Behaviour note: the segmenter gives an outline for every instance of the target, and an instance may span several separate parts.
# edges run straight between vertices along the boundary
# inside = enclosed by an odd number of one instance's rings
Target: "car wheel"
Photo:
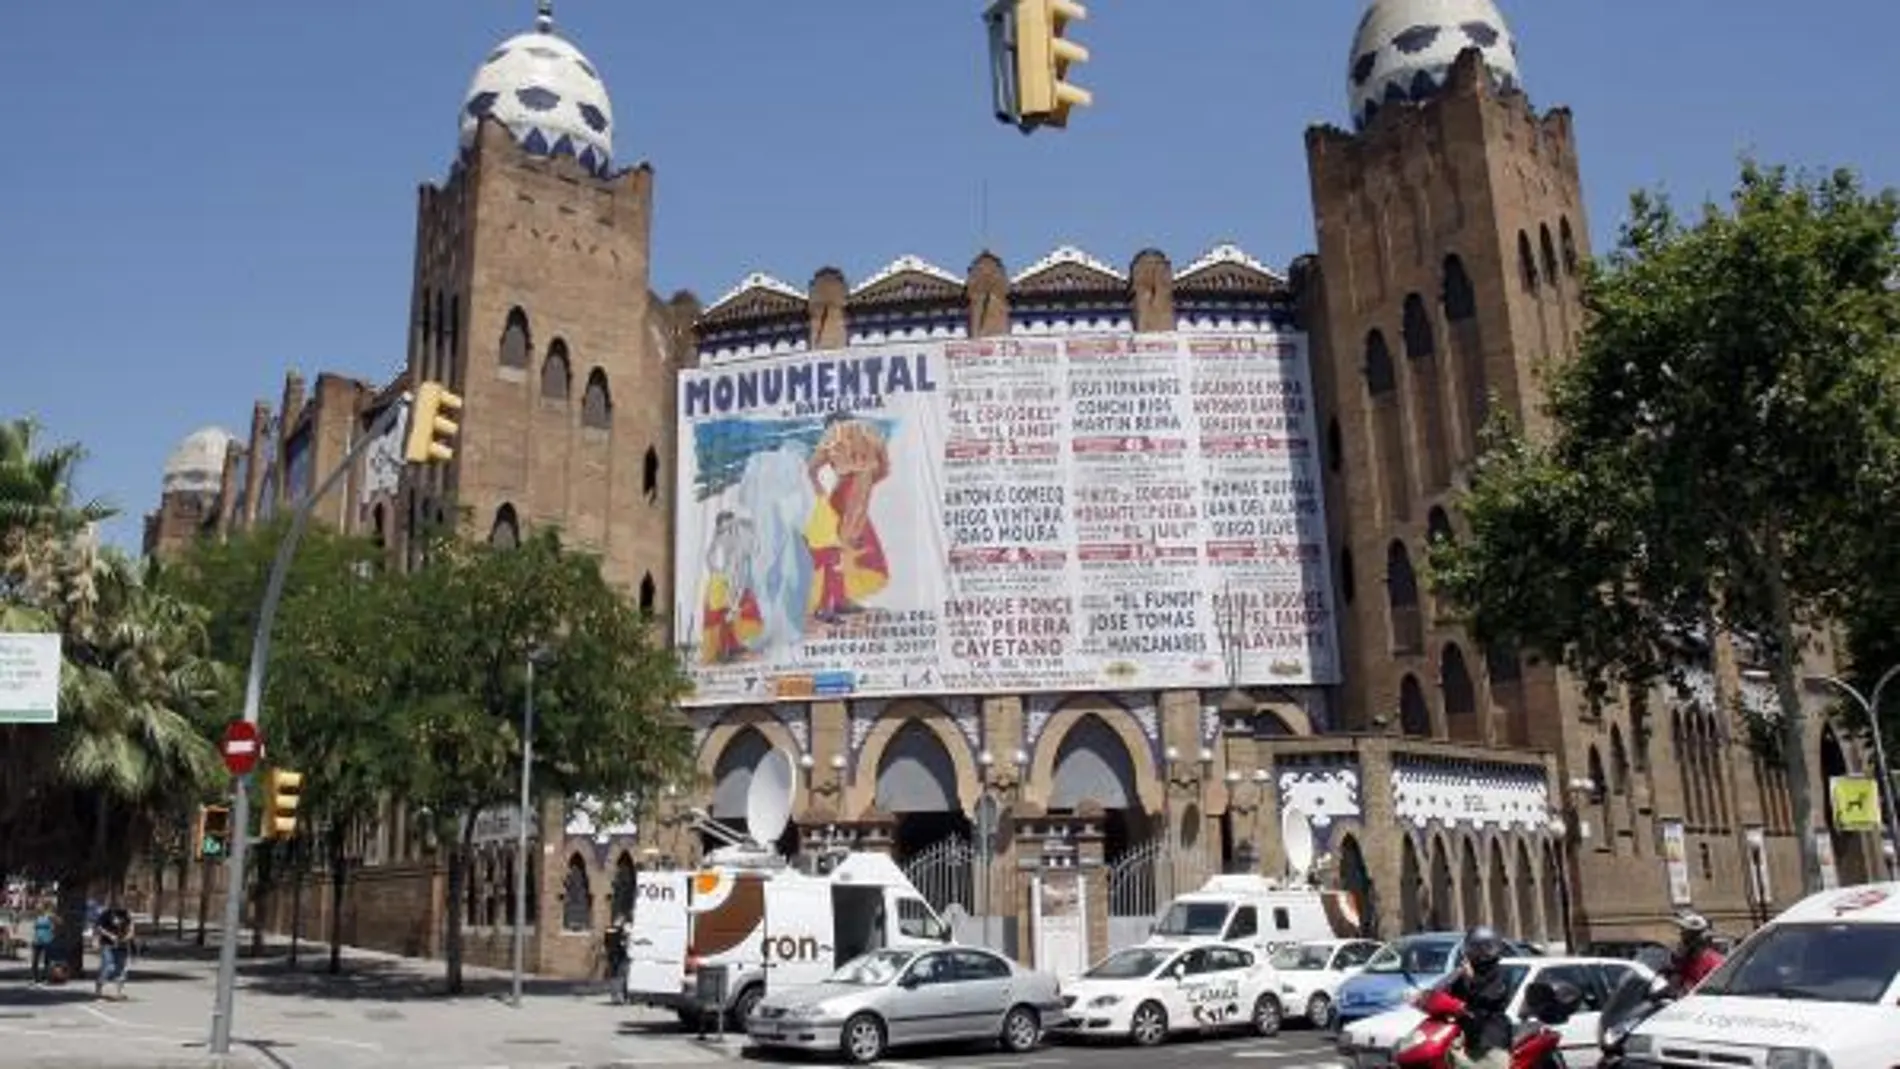
[[[762,985],[753,984],[743,989],[728,1013],[728,1032],[745,1032],[748,1027],[749,1018],[763,998]]]
[[[1007,1052],[1019,1054],[1032,1051],[1041,1040],[1041,1027],[1039,1017],[1030,1007],[1018,1006],[1011,1009],[1004,1019],[1001,1032],[1001,1045]]]
[[[854,1064],[867,1064],[878,1060],[885,1051],[887,1040],[884,1024],[875,1016],[868,1013],[861,1013],[849,1019],[844,1026],[841,1045],[844,1056]]]
[[[1253,1008],[1252,1025],[1254,1031],[1258,1036],[1269,1037],[1277,1035],[1281,1029],[1283,1015],[1280,1001],[1272,994],[1262,994],[1257,1000]]]
[[[1307,1003],[1306,1014],[1310,1024],[1314,1029],[1323,1031],[1327,1029],[1330,1023],[1332,1012],[1332,1002],[1325,993],[1314,993]]]
[[[1167,1038],[1169,1027],[1166,1011],[1159,1003],[1150,1001],[1140,1004],[1133,1013],[1131,1024],[1131,1038],[1135,1044],[1146,1047],[1158,1045]]]

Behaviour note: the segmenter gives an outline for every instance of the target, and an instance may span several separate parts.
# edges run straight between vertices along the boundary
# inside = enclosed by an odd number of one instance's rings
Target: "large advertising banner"
[[[1337,683],[1339,671],[1315,421],[1303,335],[1119,335],[902,343],[807,354],[683,372],[679,384],[681,502],[676,533],[679,642],[692,656],[695,706],[852,695],[1158,689]]]

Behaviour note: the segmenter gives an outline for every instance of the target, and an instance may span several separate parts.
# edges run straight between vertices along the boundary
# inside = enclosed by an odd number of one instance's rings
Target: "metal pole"
[[[1886,757],[1878,713],[1881,696],[1890,681],[1900,674],[1900,665],[1894,665],[1877,682],[1870,699],[1842,678],[1830,675],[1817,675],[1810,678],[1835,686],[1855,700],[1868,718],[1875,753],[1877,796],[1881,799],[1883,831],[1895,838],[1896,844],[1900,848],[1900,802],[1894,798],[1892,775]],[[1881,851],[1883,866],[1887,866],[1883,844]]]
[[[537,654],[531,652],[527,659],[526,692],[520,763],[520,790],[515,859],[512,959],[511,1005],[517,1008],[521,1005],[525,940],[525,902],[527,871],[527,847],[533,747],[535,674]]]
[[[315,503],[329,493],[350,471],[356,459],[398,421],[408,409],[409,396],[389,405],[360,441],[356,442],[320,485],[296,503],[290,525],[274,559],[255,630],[241,718],[253,724],[258,723],[273,623],[284,590],[288,569]],[[228,1054],[230,1047],[238,940],[242,914],[243,887],[250,835],[249,788],[252,777],[248,774],[235,780],[231,818],[231,851],[226,861],[227,887],[209,1049],[212,1054]]]

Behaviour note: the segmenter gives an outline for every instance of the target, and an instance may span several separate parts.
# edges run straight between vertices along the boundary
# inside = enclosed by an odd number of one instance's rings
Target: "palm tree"
[[[28,418],[0,422],[0,595],[32,569],[33,549],[42,549],[51,541],[77,536],[92,524],[110,517],[114,511],[99,501],[78,501],[73,485],[74,474],[85,453],[78,445],[69,443],[42,449],[38,424]]]

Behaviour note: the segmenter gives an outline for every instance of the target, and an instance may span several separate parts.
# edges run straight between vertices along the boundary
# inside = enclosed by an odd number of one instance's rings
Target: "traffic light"
[[[997,0],[985,15],[990,27],[993,76],[996,84],[997,118],[1017,125],[1027,133],[1039,126],[1066,127],[1071,109],[1092,104],[1092,93],[1067,81],[1071,66],[1089,60],[1087,48],[1065,37],[1070,24],[1087,18],[1087,9],[1075,0]]]
[[[262,837],[267,840],[286,840],[296,837],[298,821],[297,811],[303,778],[302,773],[281,769],[272,769],[266,773],[264,781],[264,811]]]
[[[200,807],[194,828],[193,857],[200,860],[226,858],[229,854],[231,829],[229,807],[205,805]]]
[[[405,453],[406,460],[413,463],[447,462],[454,456],[454,442],[459,430],[459,417],[464,401],[438,382],[426,381],[418,386],[415,392]]]

